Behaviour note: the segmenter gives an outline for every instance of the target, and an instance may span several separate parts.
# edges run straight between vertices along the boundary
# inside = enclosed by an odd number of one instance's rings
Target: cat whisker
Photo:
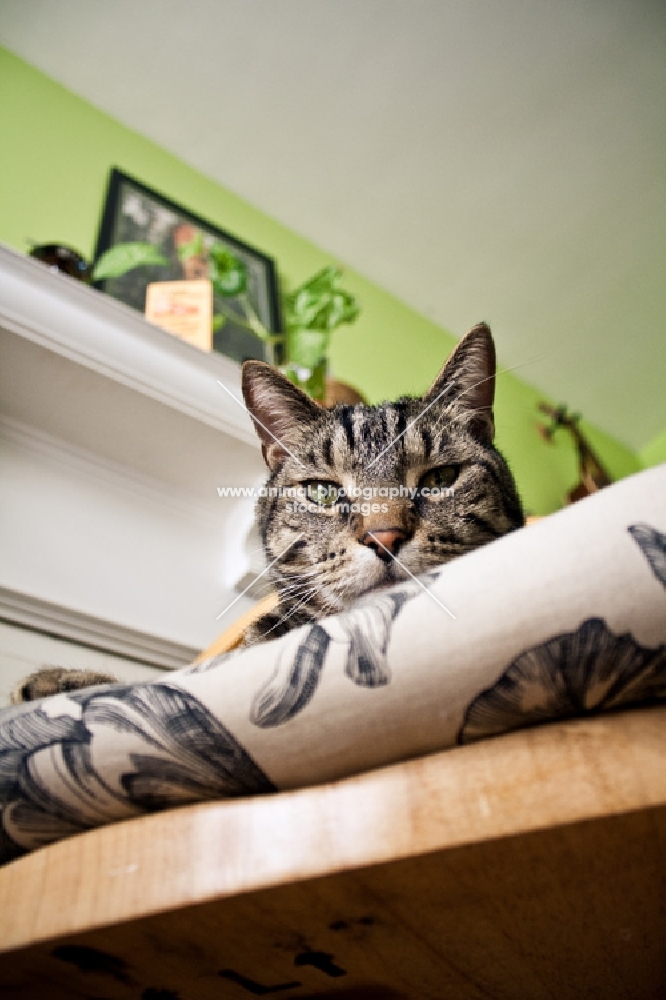
[[[321,571],[316,568],[306,573],[287,575],[285,574],[275,575],[274,579],[277,585],[280,586],[284,585],[289,586],[300,583],[307,582],[312,579],[321,576]]]
[[[294,573],[286,573],[282,570],[277,570],[275,574],[276,577],[281,580],[300,580],[313,574],[318,572],[317,566],[312,566],[307,569],[299,570]]]
[[[316,593],[317,589],[316,587],[310,590],[303,598],[302,600],[292,607],[269,629],[260,637],[263,639],[289,619],[303,604],[307,603],[308,599]]]
[[[287,594],[302,591],[318,581],[316,577],[310,579],[299,581],[290,582],[290,583],[279,581],[274,587],[282,594]]]
[[[301,587],[287,591],[283,590],[279,591],[280,600],[283,604],[287,601],[298,600],[302,595],[310,592],[314,588],[305,588]]]
[[[286,596],[292,594],[297,594],[310,588],[315,581],[311,579],[311,580],[297,582],[284,586],[279,586],[278,589],[281,595]],[[320,577],[316,580],[318,586],[321,578]]]

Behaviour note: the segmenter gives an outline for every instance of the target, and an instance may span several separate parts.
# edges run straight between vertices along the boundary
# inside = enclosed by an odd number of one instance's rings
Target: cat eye
[[[444,490],[450,488],[454,483],[458,477],[459,471],[459,467],[451,465],[447,465],[432,469],[422,476],[418,484],[419,491],[424,489],[431,490]]]
[[[327,507],[333,506],[338,500],[340,493],[340,487],[335,483],[328,481],[320,481],[314,480],[303,484],[308,500],[320,506]]]

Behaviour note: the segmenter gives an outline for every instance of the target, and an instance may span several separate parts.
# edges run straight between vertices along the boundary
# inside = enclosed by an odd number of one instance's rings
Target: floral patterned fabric
[[[144,683],[94,688],[8,709],[0,713],[0,859],[7,860],[55,840],[103,824],[188,802],[267,793],[318,783],[530,725],[666,699],[666,465],[627,479],[549,518],[506,537],[413,581],[365,596],[345,613],[313,623],[278,640],[211,659]]]

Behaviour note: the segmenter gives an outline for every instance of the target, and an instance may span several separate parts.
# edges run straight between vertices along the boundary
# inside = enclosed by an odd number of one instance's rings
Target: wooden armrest
[[[227,629],[208,647],[195,659],[194,663],[198,663],[211,657],[233,650],[239,646],[246,630],[260,617],[273,609],[278,604],[279,600],[277,593],[271,593],[243,615]]]

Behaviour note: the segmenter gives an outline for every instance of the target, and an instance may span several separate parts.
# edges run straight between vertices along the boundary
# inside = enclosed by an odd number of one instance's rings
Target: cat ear
[[[489,327],[482,322],[470,330],[457,345],[432,385],[423,398],[425,403],[434,403],[441,395],[442,405],[449,407],[464,421],[468,430],[484,444],[491,444],[494,436],[493,406],[495,385],[496,360],[494,344]]]
[[[242,391],[246,406],[253,420],[256,431],[262,443],[262,454],[271,471],[290,453],[289,444],[295,437],[294,432],[314,421],[322,413],[319,406],[275,368],[261,361],[249,360],[242,365]]]

